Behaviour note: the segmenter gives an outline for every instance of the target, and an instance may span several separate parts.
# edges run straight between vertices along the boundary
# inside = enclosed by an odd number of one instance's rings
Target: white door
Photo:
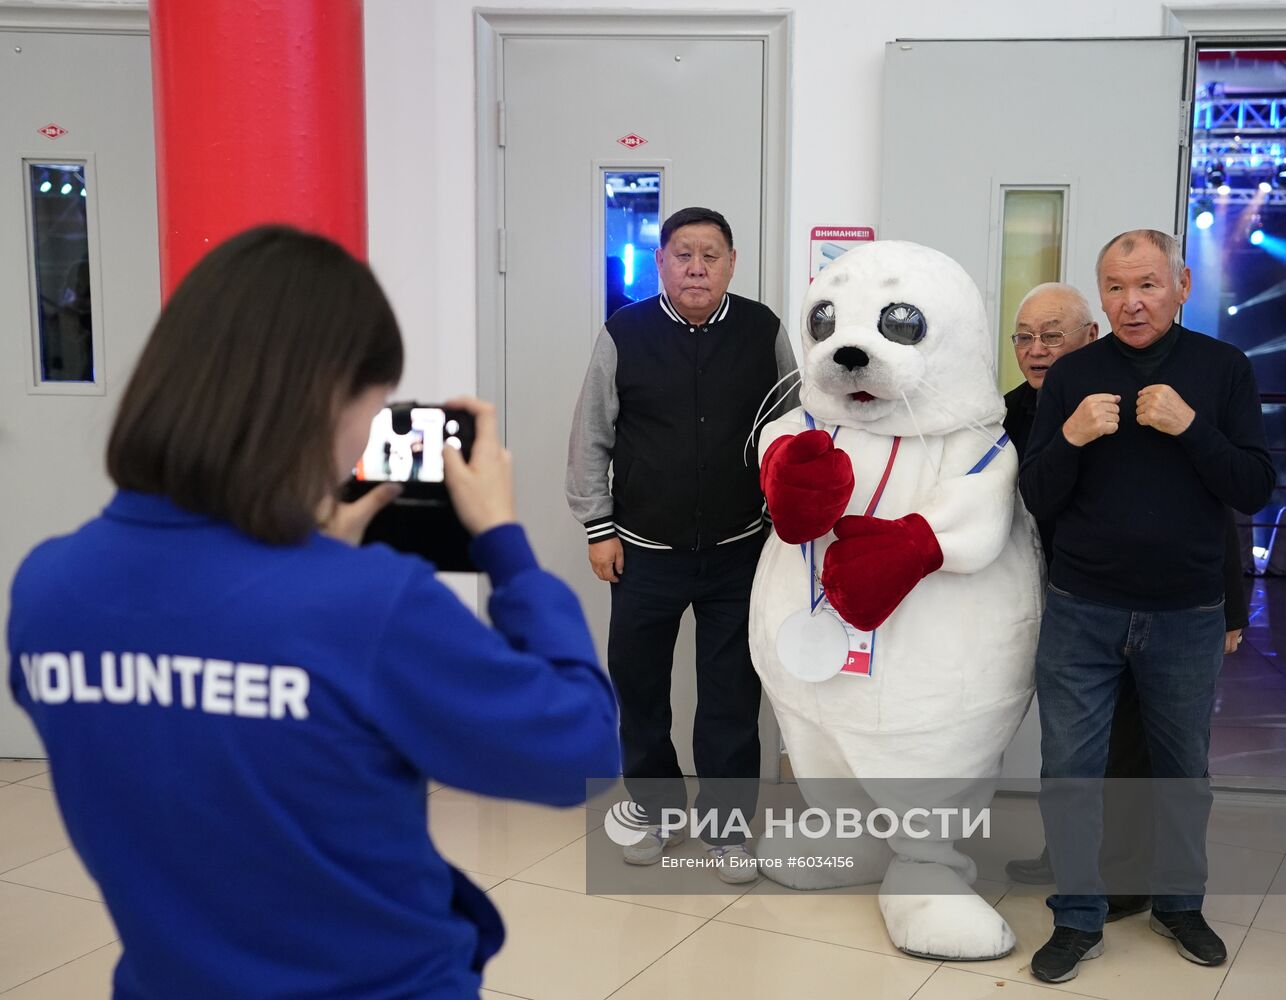
[[[19,561],[41,539],[70,531],[100,510],[113,490],[105,471],[106,438],[119,396],[159,308],[159,281],[149,39],[145,34],[0,31],[0,214],[0,458],[4,487],[0,492],[0,619],[7,620],[9,585]],[[0,758],[44,756],[35,732],[9,697],[7,661],[0,702]],[[69,602],[65,613],[73,618],[79,609]]]
[[[910,240],[937,248],[958,260],[982,290],[1002,359],[1013,355],[1007,339],[1014,315],[1002,304],[1002,257],[1006,194],[1035,190],[1062,192],[1058,278],[1082,289],[1100,319],[1094,269],[1099,247],[1122,230],[1144,227],[1179,233],[1181,145],[1186,139],[1185,75],[1188,49],[1185,38],[894,42],[886,45],[881,238]],[[1039,777],[1039,729],[1034,705],[1005,759],[1006,779]]]
[[[616,175],[659,175],[659,218],[686,205],[701,205],[721,211],[730,222],[738,255],[732,291],[751,298],[759,297],[765,67],[765,43],[759,39],[513,37],[503,40],[504,403],[506,441],[514,457],[518,508],[543,564],[575,587],[592,625],[600,654],[605,656],[610,590],[589,571],[585,533],[568,512],[563,487],[570,423],[593,342],[604,320],[604,256],[610,250],[612,211],[606,193]],[[690,738],[695,699],[690,613],[677,642],[674,675],[674,740],[686,773],[692,773]],[[645,286],[655,273],[651,253],[643,250],[635,256],[634,285]],[[775,751],[776,732],[769,714],[760,732],[764,745]],[[643,228],[654,235],[658,217],[647,217]]]

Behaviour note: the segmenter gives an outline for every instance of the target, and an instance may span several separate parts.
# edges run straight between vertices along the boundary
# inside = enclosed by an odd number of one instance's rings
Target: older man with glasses
[[[1020,461],[1025,453],[1036,411],[1037,394],[1050,368],[1059,358],[1084,346],[1097,338],[1099,329],[1091,314],[1089,304],[1081,293],[1069,284],[1047,283],[1036,286],[1024,297],[1017,311],[1012,339],[1017,362],[1025,381],[1005,395],[1006,413],[1004,426],[1016,448]]]

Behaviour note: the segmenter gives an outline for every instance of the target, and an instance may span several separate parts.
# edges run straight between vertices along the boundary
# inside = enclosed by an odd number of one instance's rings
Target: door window
[[[89,196],[85,162],[26,162],[29,213],[28,230],[30,235],[29,258],[32,277],[35,372],[37,383],[92,383],[96,380],[88,223]]]
[[[604,170],[604,248],[605,252],[604,291],[604,320],[622,306],[656,295],[658,291],[658,278],[654,263],[654,252],[659,244],[661,193],[661,172]]]
[[[1017,310],[1024,296],[1037,285],[1061,280],[1064,272],[1064,238],[1067,203],[1067,189],[1062,187],[1045,188],[1006,186],[1001,188],[1002,196],[999,331],[999,386],[1004,392],[1024,380],[1015,360],[1010,339]]]

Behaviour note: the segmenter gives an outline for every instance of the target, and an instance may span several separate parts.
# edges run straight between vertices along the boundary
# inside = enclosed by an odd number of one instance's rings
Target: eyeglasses
[[[1038,335],[1041,343],[1047,347],[1054,348],[1062,346],[1066,338],[1070,334],[1060,331],[1045,331],[1037,335],[1026,333],[1015,333],[1010,338],[1015,347],[1021,349],[1030,349]],[[1069,332],[1076,333],[1090,325],[1092,321],[1088,321]]]

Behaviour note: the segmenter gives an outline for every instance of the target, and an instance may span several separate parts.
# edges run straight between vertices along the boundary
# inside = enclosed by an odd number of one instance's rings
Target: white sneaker
[[[686,838],[686,832],[682,828],[672,831],[668,837],[662,837],[660,825],[648,826],[646,835],[638,843],[623,847],[624,861],[629,864],[640,865],[651,865],[659,862],[665,849],[682,843]]]
[[[745,843],[707,847],[707,855],[716,862],[716,872],[722,881],[732,884],[743,884],[753,881],[758,877],[756,864]]]

